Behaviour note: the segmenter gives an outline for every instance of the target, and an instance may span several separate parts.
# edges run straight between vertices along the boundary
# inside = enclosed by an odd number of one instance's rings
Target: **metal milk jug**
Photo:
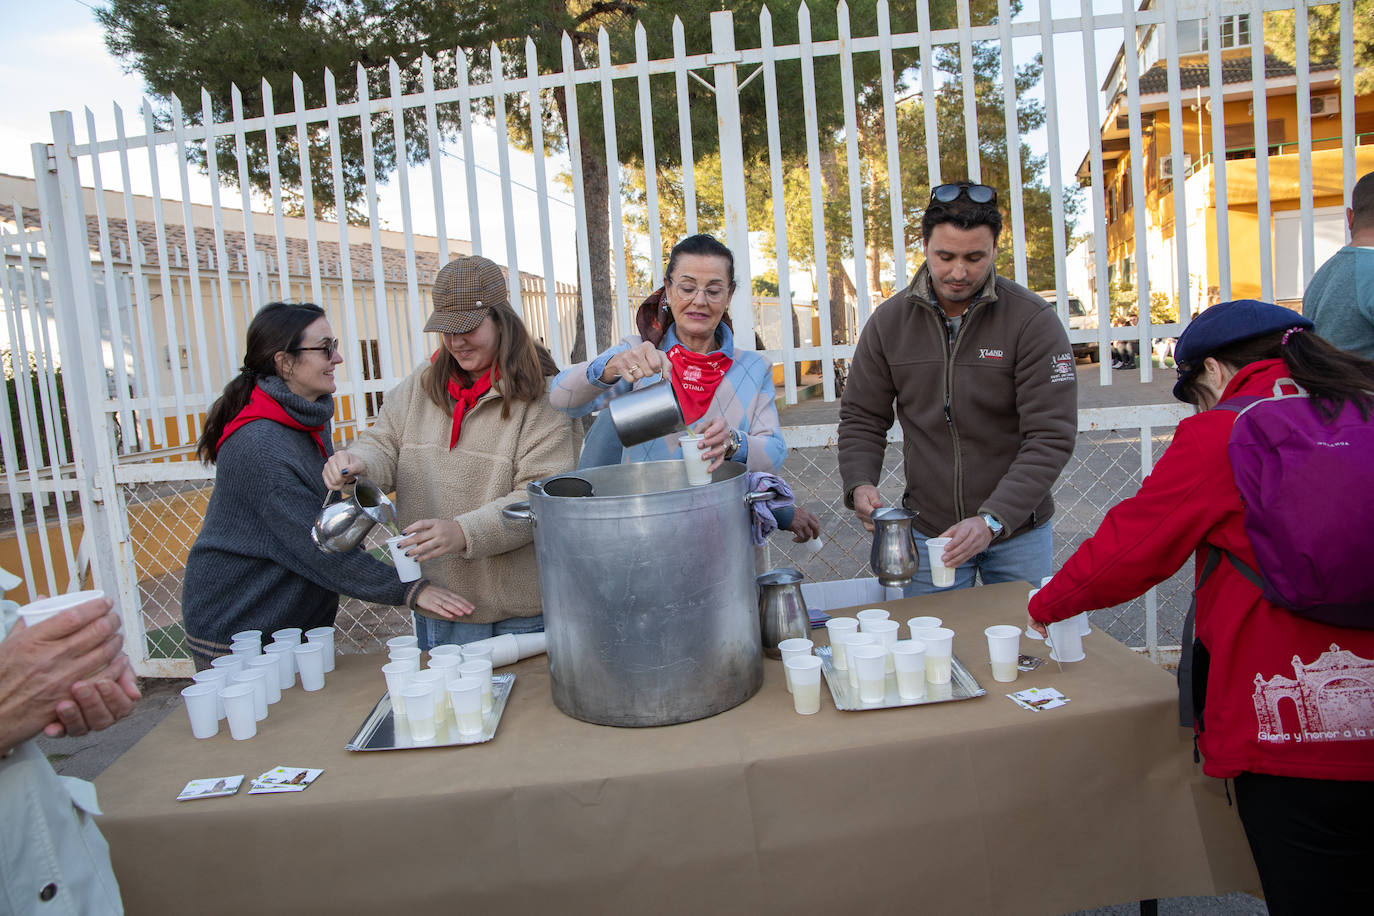
[[[782,658],[777,646],[781,641],[791,638],[808,638],[810,631],[810,617],[800,588],[805,574],[794,568],[781,568],[766,572],[756,578],[759,597],[759,610],[763,653],[770,658]]]
[[[905,585],[911,581],[919,567],[919,556],[915,543],[915,533],[912,526],[916,513],[901,507],[886,507],[873,512],[874,533],[870,557],[870,565],[880,584],[887,587],[897,587]]]
[[[329,491],[311,532],[312,540],[322,550],[329,553],[347,553],[361,544],[373,526],[379,522],[392,529],[396,529],[395,512],[392,503],[380,489],[366,479],[360,478],[354,482],[352,495],[346,499],[339,490],[339,502],[330,504],[336,491]]]

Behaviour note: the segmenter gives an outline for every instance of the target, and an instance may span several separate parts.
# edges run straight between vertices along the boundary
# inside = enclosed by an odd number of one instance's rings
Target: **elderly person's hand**
[[[644,378],[659,374],[666,374],[669,365],[663,353],[652,344],[646,341],[614,355],[608,360],[600,380],[604,384],[613,384],[619,377],[633,384]]]
[[[77,736],[107,728],[130,713],[140,696],[133,671],[126,656],[121,653],[97,680],[89,681],[77,681],[72,686],[72,699],[59,702],[56,708],[57,721],[45,727],[44,734],[51,738]]]
[[[869,483],[855,487],[852,497],[856,517],[860,520],[866,531],[871,533],[875,530],[872,518],[873,512],[885,505],[879,495],[877,488]]]
[[[729,427],[724,419],[717,417],[703,424],[699,423],[692,432],[703,437],[696,445],[702,454],[704,460],[709,461],[708,472],[713,472],[724,462],[727,443]]]
[[[62,734],[70,728],[81,729],[92,726],[87,714],[99,724],[127,714],[138,694],[122,651],[121,622],[108,599],[92,599],[31,627],[19,622],[0,646],[0,753],[52,726],[51,734]],[[95,687],[96,697],[83,688],[74,695],[73,688],[103,681],[112,683],[129,702],[120,701],[108,687]]]
[[[820,533],[820,521],[818,517],[803,507],[795,506],[793,519],[790,530],[793,534],[793,541],[800,543],[819,537]]]
[[[979,515],[961,520],[941,534],[940,537],[949,538],[950,542],[945,548],[943,554],[944,565],[955,569],[983,551],[991,543],[992,534],[986,522]]]
[[[340,490],[347,484],[352,482],[359,477],[366,476],[366,466],[364,461],[346,450],[336,451],[326,462],[322,472],[323,481],[330,490]]]
[[[429,583],[422,587],[414,602],[417,609],[422,610],[448,620],[453,620],[459,617],[470,615],[475,608],[471,603],[460,595],[445,588]]]
[[[423,519],[412,523],[405,528],[403,533],[408,536],[398,544],[411,558],[422,562],[450,553],[460,553],[466,549],[467,543],[465,534],[459,523],[450,519]]]

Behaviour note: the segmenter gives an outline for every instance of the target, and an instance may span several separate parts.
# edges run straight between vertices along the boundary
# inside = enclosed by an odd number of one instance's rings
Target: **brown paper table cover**
[[[1088,659],[1058,671],[1052,660],[1010,685],[992,681],[983,629],[993,623],[1023,624],[1026,584],[1012,583],[883,603],[897,620],[934,613],[956,631],[954,650],[989,694],[969,701],[863,712],[839,712],[825,696],[819,715],[796,716],[777,661],[767,660],[763,690],[743,706],[705,720],[663,728],[619,729],[575,721],[553,707],[545,656],[510,667],[519,676],[495,739],[487,745],[355,754],[343,748],[385,688],[378,656],[344,656],[322,692],[287,691],[252,740],[193,740],[184,712],[175,712],[98,778],[104,831],[129,913],[532,913],[932,912],[1045,915],[1154,897],[1217,894],[1259,887],[1239,822],[1222,789],[1193,763],[1191,735],[1176,725],[1176,686],[1172,676],[1099,631],[1084,640]],[[324,768],[324,774],[302,794],[248,796],[247,780],[278,764]],[[174,798],[189,778],[245,774],[238,796],[178,803]],[[1021,709],[1003,694],[1032,686],[1059,688],[1073,702],[1041,713]],[[1042,644],[1023,639],[1021,651],[1048,657]]]

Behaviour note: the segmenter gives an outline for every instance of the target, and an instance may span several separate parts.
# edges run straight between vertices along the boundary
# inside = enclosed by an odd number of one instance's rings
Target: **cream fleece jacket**
[[[466,550],[422,563],[424,576],[461,594],[476,606],[465,622],[486,623],[543,613],[530,524],[506,521],[500,513],[504,505],[526,499],[527,483],[576,467],[581,433],[575,422],[550,406],[546,396],[533,403],[510,402],[510,418],[501,419],[502,396],[499,383],[466,413],[458,443],[449,450],[452,411],[439,408],[427,397],[420,383],[423,365],[386,395],[377,421],[347,449],[366,463],[367,477],[385,491],[394,491],[398,520],[402,527],[424,518],[452,518],[461,525],[467,540]]]

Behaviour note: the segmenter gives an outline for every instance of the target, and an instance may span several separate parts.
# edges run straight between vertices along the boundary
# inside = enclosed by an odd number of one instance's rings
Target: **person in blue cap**
[[[1238,810],[1254,856],[1270,914],[1363,912],[1374,898],[1374,644],[1374,630],[1323,624],[1265,600],[1260,589],[1233,562],[1209,563],[1208,558],[1225,550],[1253,569],[1259,568],[1245,523],[1245,510],[1227,449],[1238,412],[1212,407],[1236,397],[1266,398],[1303,387],[1322,417],[1353,402],[1367,423],[1374,408],[1374,363],[1330,345],[1313,331],[1313,324],[1293,310],[1247,299],[1209,307],[1186,328],[1175,349],[1178,377],[1173,394],[1200,411],[1178,425],[1172,442],[1136,494],[1109,510],[1100,526],[1029,603],[1030,625],[1043,633],[1047,624],[1090,610],[1123,604],[1173,575],[1192,555],[1201,572],[1195,594],[1198,658],[1210,657],[1204,697],[1193,720],[1206,775],[1234,780]],[[1349,525],[1370,525],[1370,519],[1353,510]]]

